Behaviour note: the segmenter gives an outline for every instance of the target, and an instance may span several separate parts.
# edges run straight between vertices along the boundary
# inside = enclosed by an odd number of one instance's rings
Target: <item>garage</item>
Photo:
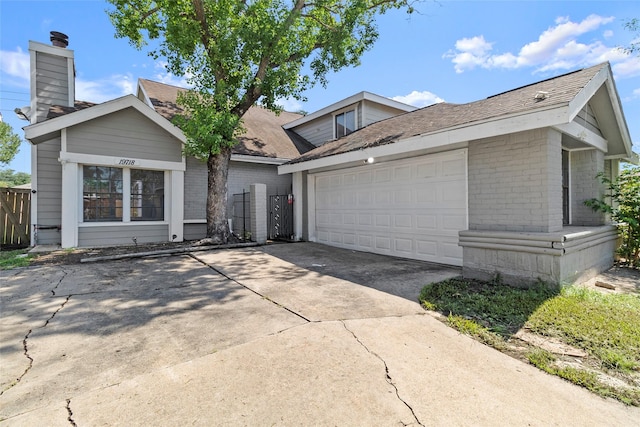
[[[358,167],[314,174],[315,184],[315,238],[318,242],[344,248],[460,266],[462,265],[462,248],[458,246],[458,231],[467,229],[467,201],[466,168],[467,149],[458,150],[386,162],[376,162]],[[312,235],[314,225],[310,223]]]

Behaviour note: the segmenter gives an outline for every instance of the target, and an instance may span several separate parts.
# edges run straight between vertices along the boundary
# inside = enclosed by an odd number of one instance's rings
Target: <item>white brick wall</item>
[[[561,149],[561,135],[556,131],[545,129],[524,132],[469,142],[469,229],[474,230],[495,230],[545,232],[562,230]]]

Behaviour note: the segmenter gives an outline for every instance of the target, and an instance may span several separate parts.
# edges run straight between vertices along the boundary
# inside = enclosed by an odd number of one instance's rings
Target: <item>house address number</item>
[[[121,165],[127,166],[131,166],[135,165],[136,160],[123,158],[121,159],[120,159],[118,164]]]

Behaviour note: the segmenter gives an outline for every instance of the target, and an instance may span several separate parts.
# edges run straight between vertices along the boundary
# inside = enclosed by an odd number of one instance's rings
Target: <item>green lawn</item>
[[[497,282],[490,283],[453,279],[428,285],[420,293],[420,301],[426,309],[441,312],[450,326],[500,350],[533,364],[543,370],[585,387],[602,396],[611,397],[631,405],[640,406],[640,296],[597,292],[581,287],[552,288],[541,283],[530,289],[513,288]],[[588,356],[580,358],[556,354],[528,343],[524,343],[514,336],[520,329],[583,350]]]

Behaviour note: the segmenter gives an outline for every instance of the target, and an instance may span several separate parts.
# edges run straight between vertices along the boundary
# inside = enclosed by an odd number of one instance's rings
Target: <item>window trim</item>
[[[78,180],[79,188],[78,219],[78,225],[84,227],[99,227],[119,225],[135,226],[136,225],[147,225],[170,224],[169,215],[171,207],[170,202],[169,191],[171,183],[171,172],[163,169],[136,167],[122,167],[97,163],[83,163],[78,165],[80,176]],[[83,187],[84,179],[84,166],[98,166],[113,167],[122,169],[123,192],[122,195],[122,220],[118,221],[84,221],[84,203],[83,199],[84,195]],[[131,211],[131,169],[157,171],[163,172],[164,182],[163,212],[164,220],[131,221]]]
[[[337,116],[344,114],[353,110],[354,114],[354,131],[350,133],[352,133],[356,131],[360,128],[358,122],[358,108],[359,108],[358,104],[353,104],[351,105],[336,111],[332,112],[332,131],[333,139],[335,140],[339,138],[337,135],[337,127],[336,120]]]

